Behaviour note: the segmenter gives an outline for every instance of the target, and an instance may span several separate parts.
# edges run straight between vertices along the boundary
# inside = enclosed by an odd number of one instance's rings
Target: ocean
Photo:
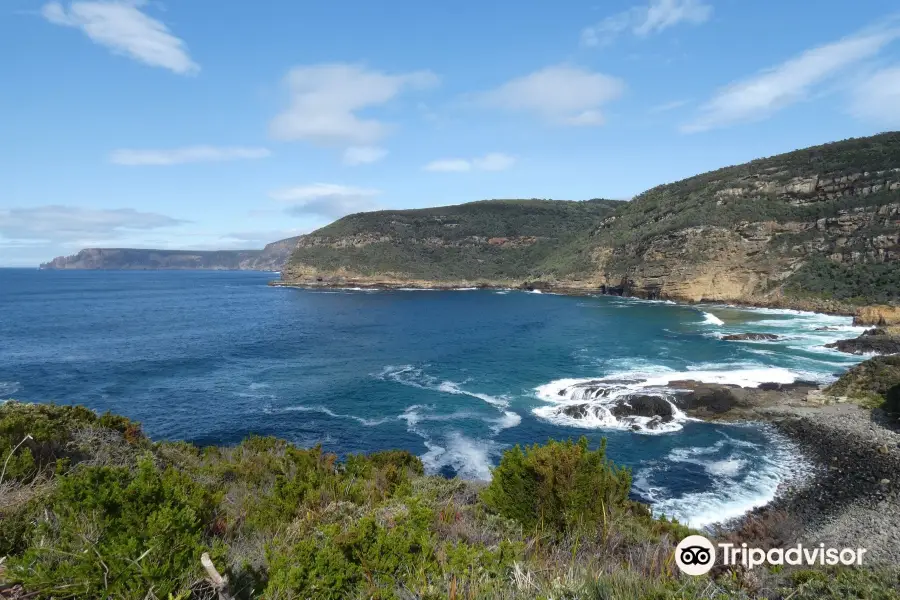
[[[505,448],[585,435],[594,445],[606,436],[610,458],[634,469],[634,497],[652,504],[654,510],[700,527],[737,516],[772,499],[780,482],[804,475],[807,468],[790,442],[763,425],[712,424],[692,420],[677,412],[675,420],[651,431],[642,419],[618,419],[601,410],[582,420],[566,415],[565,407],[582,401],[602,407],[607,398],[581,398],[577,383],[603,378],[611,396],[664,389],[668,381],[683,379],[750,385],[768,381],[831,380],[861,359],[824,348],[824,343],[858,335],[849,318],[781,310],[755,310],[602,297],[575,297],[515,291],[305,290],[266,286],[272,273],[172,271],[121,272],[0,269],[0,399],[82,405],[135,418],[154,439],[186,440],[200,444],[232,444],[251,434],[280,436],[303,446],[318,444],[338,454],[400,448],[420,456],[429,472],[486,480]],[[779,334],[775,342],[728,342],[721,335],[748,331]]]

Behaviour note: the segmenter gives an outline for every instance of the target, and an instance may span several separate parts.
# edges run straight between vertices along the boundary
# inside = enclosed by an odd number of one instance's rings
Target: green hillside
[[[323,271],[333,271],[343,268],[362,275],[373,276],[384,273],[400,274],[410,278],[434,280],[514,279],[533,276],[538,265],[555,259],[561,248],[597,227],[621,202],[607,200],[573,201],[531,200],[491,200],[452,206],[412,210],[380,211],[350,215],[303,238],[291,261],[293,265],[309,265]]]

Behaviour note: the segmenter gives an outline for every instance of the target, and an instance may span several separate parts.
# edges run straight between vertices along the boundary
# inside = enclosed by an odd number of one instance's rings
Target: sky
[[[651,187],[713,169],[816,144],[900,128],[900,14],[895,0],[788,2],[781,0],[570,0],[566,2],[456,0],[452,2],[344,0],[269,0],[251,3],[232,0],[2,0],[0,18],[0,266],[29,267],[87,246],[208,249],[260,248],[268,242],[312,231],[346,214],[365,210],[435,206],[492,198],[627,199]]]

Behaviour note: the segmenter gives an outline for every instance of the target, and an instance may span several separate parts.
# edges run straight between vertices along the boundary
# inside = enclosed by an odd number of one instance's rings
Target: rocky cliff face
[[[733,167],[648,191],[593,231],[595,266],[594,279],[637,295],[690,300],[718,300],[777,304],[791,297],[814,296],[828,298],[832,282],[816,281],[832,273],[847,277],[846,287],[859,287],[859,296],[869,296],[880,285],[881,300],[900,300],[900,289],[890,290],[896,276],[883,278],[896,268],[900,273],[900,137],[896,133],[871,138],[881,151],[869,158],[862,140],[853,140]],[[847,163],[860,159],[891,168],[848,170]],[[855,281],[853,277],[868,277],[874,281]],[[795,177],[797,170],[814,172]],[[816,158],[797,160],[799,154]]]
[[[299,238],[294,237],[269,244],[262,250],[208,251],[195,251],[113,248],[93,248],[83,249],[74,255],[58,257],[49,262],[40,265],[40,269],[86,269],[109,270],[246,270],[277,271],[282,268],[293,251]]]

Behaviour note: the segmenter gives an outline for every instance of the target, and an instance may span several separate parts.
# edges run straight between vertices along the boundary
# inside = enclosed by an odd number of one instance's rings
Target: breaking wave
[[[682,430],[684,422],[691,420],[674,403],[678,389],[672,382],[689,381],[744,387],[757,387],[764,383],[790,384],[805,379],[803,374],[780,367],[765,367],[742,363],[729,370],[708,369],[713,365],[701,364],[684,372],[660,367],[642,372],[622,372],[600,378],[578,379],[561,379],[539,386],[534,390],[538,398],[549,404],[531,410],[537,417],[557,425],[593,429],[625,429],[647,434],[668,433]]]
[[[703,323],[705,324],[719,326],[723,326],[726,324],[722,320],[713,314],[708,312],[702,312],[704,318]]]
[[[723,434],[723,439],[710,446],[703,446],[673,449],[663,460],[652,462],[635,473],[634,488],[651,506],[655,514],[675,518],[692,527],[701,528],[735,519],[758,507],[766,505],[774,499],[781,483],[802,478],[810,472],[810,465],[795,458],[800,455],[792,443],[771,432],[772,437],[763,450],[761,445],[735,439]],[[666,486],[667,474],[672,464],[689,464],[700,468],[710,482],[703,491],[674,495]]]
[[[491,469],[495,459],[501,454],[502,448],[492,440],[477,440],[471,439],[459,432],[452,432],[439,444],[425,439],[427,452],[420,457],[427,472],[432,473],[442,473],[449,469],[453,473],[463,478],[479,480],[491,480]]]
[[[21,387],[20,383],[15,381],[0,381],[0,398],[4,398],[19,391]]]

